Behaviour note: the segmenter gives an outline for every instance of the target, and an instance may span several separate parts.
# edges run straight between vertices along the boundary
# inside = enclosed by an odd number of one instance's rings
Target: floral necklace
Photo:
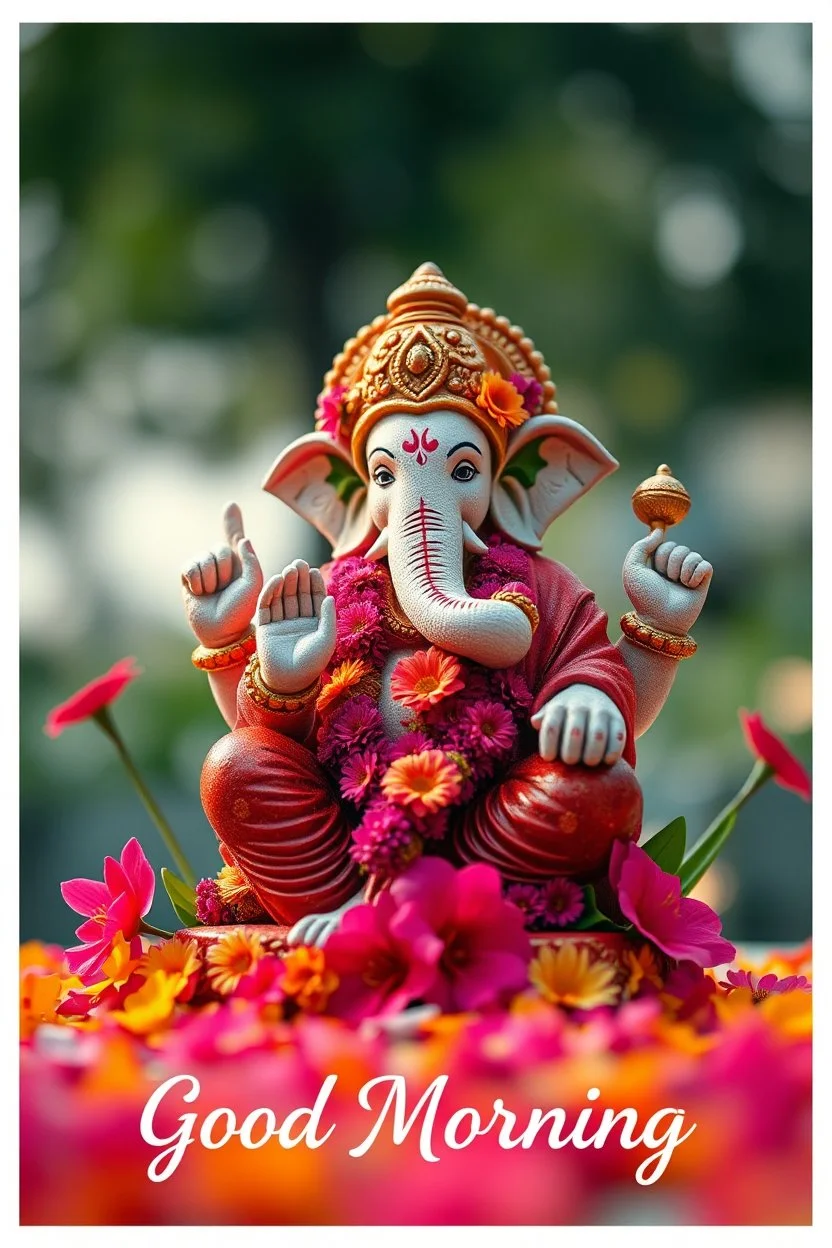
[[[447,833],[451,809],[470,801],[498,771],[517,756],[520,723],[527,719],[533,696],[518,668],[492,670],[433,647],[416,650],[398,662],[391,676],[391,695],[401,707],[405,735],[388,741],[379,705],[382,669],[390,652],[422,637],[399,610],[388,572],[378,564],[356,556],[335,562],[327,585],[337,604],[337,644],[317,704],[321,722],[318,734],[318,756],[355,812],[352,855],[371,875],[386,880],[396,875],[421,853],[426,842],[441,842]],[[488,552],[474,559],[467,589],[472,597],[489,598],[509,585],[533,601],[530,555],[496,535],[490,539]]]

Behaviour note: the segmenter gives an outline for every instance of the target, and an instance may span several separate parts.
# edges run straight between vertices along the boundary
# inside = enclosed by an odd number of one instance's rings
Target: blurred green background
[[[197,797],[201,759],[224,729],[203,676],[193,669],[179,594],[179,568],[221,537],[221,506],[235,497],[268,575],[293,557],[324,558],[319,538],[259,486],[285,442],[311,428],[315,398],[332,357],[420,261],[435,260],[472,301],[493,307],[527,329],[553,369],[561,412],[588,425],[621,462],[621,469],[550,529],[545,550],[577,571],[615,621],[627,606],[619,576],[625,550],[642,532],[629,507],[632,488],[665,460],[690,489],[694,507],[678,536],[716,564],[712,591],[696,632],[700,653],[682,666],[668,706],[638,749],[649,832],[681,812],[696,836],[750,769],[736,707],[757,708],[807,763],[810,757],[811,26],[799,24],[645,25],[42,25],[21,26],[21,585],[22,935],[70,942],[75,921],[57,892],[61,878],[100,874],[101,860],[137,834],[156,865],[167,860],[106,739],[86,723],[51,741],[41,733],[47,710],[124,655],[136,655],[145,672],[116,705],[116,719],[200,874],[214,874],[220,863]],[[718,871],[702,883],[734,940],[798,941],[810,932],[810,808],[772,784],[747,807]],[[162,894],[150,918],[169,927],[172,915]]]

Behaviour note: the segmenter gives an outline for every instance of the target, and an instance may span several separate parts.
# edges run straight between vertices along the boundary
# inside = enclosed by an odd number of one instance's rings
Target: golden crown
[[[520,420],[502,415],[498,384],[500,378],[532,396],[521,419],[540,412],[557,413],[556,389],[541,353],[519,327],[490,309],[471,304],[434,263],[424,263],[387,298],[388,314],[379,316],[346,343],[327,374],[317,413],[318,426],[350,443],[354,464],[363,473],[363,452],[371,429],[383,416],[404,411],[419,416],[438,409],[458,410],[476,421],[492,442],[498,468],[504,458],[509,431]]]

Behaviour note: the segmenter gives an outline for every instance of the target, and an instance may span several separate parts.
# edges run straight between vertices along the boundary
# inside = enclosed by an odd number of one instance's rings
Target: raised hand
[[[234,502],[224,508],[223,521],[227,543],[192,560],[182,574],[183,600],[190,625],[199,643],[210,648],[219,648],[231,644],[243,635],[251,623],[263,581],[263,573],[249,538],[245,537],[240,509]]]
[[[698,617],[705,602],[713,572],[712,565],[690,548],[665,539],[663,530],[657,529],[633,545],[625,558],[623,569],[623,583],[625,591],[639,617],[654,628],[680,635],[688,633]]]
[[[261,675],[266,685],[278,692],[292,694],[312,685],[328,664],[336,644],[335,599],[327,594],[322,574],[318,569],[310,569],[305,561],[298,559],[283,569],[282,574],[272,577],[263,588],[258,601],[256,636]]]
[[[582,763],[591,766],[601,764],[612,765],[621,757],[626,743],[626,726],[622,715],[610,698],[600,690],[588,685],[575,684],[555,695],[531,718],[532,725],[539,729],[539,751],[542,758],[550,762],[558,758],[566,764]]]

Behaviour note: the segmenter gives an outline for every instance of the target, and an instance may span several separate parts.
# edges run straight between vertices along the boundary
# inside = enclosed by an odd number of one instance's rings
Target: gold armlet
[[[254,654],[248,662],[244,676],[246,692],[254,703],[264,709],[275,712],[296,713],[314,705],[321,689],[321,681],[320,677],[308,687],[296,693],[286,694],[273,690],[263,680],[258,656]]]
[[[620,626],[625,636],[632,642],[650,651],[663,654],[672,659],[679,660],[691,657],[697,651],[697,643],[689,634],[681,636],[662,631],[644,623],[635,612],[631,611],[623,615],[620,620]]]
[[[195,648],[191,656],[194,667],[207,672],[222,670],[244,662],[254,653],[256,646],[254,631],[252,627],[244,636],[227,646],[214,649],[200,645]]]
[[[539,613],[534,603],[524,594],[508,590],[495,592],[491,597],[492,600],[509,602],[519,608],[526,615],[534,634],[539,624]]]

